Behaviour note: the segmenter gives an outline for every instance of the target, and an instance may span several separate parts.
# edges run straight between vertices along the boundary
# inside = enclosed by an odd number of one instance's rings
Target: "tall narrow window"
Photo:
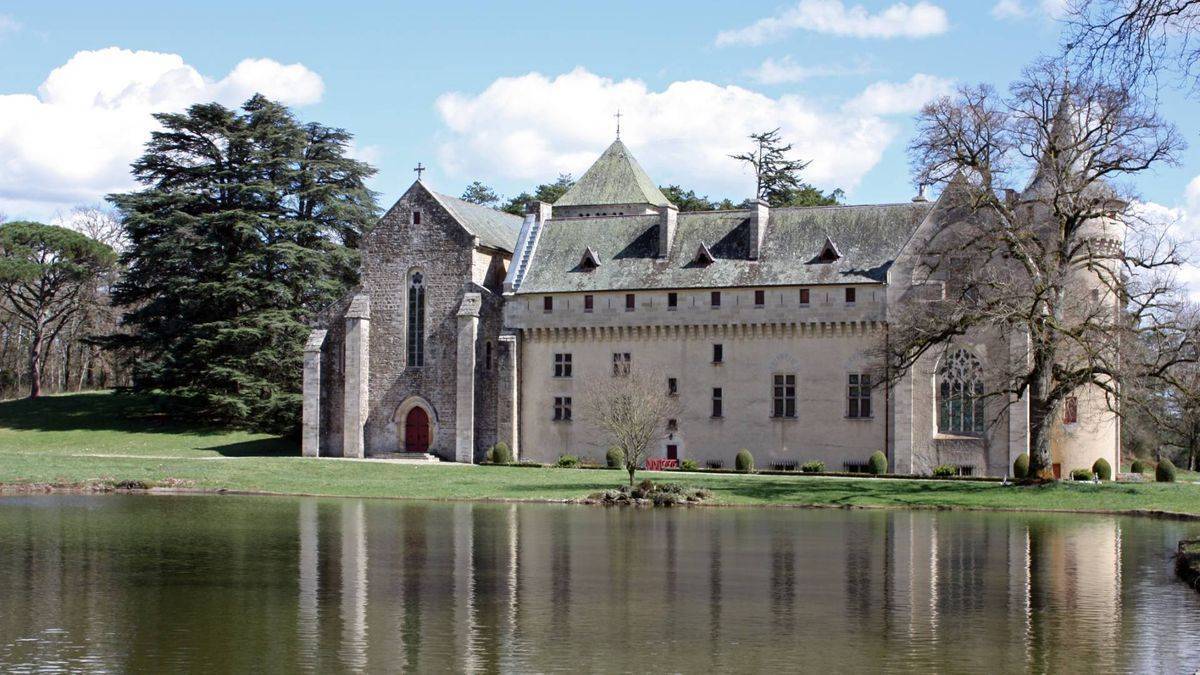
[[[845,304],[854,304],[856,301],[856,289],[852,287],[845,289]]]
[[[493,367],[493,347],[491,341],[487,341],[485,344],[485,370],[491,371]]]
[[[584,312],[589,313],[593,312],[594,300],[592,294],[586,294],[584,297]]]
[[[723,417],[723,390],[719,386],[712,389],[712,417],[717,418]]]
[[[554,402],[553,421],[570,421],[572,418],[572,397],[555,397]]]
[[[848,377],[848,399],[847,416],[851,418],[870,418],[872,414],[872,407],[871,376],[867,373],[850,373]]]
[[[613,376],[620,376],[628,375],[630,373],[631,361],[631,354],[627,352],[621,353],[613,353]]]
[[[712,362],[715,364],[719,364],[723,363],[723,344],[713,344],[712,349]]]
[[[414,210],[412,213],[412,225],[420,225],[422,222],[422,212],[418,210]]]
[[[668,396],[674,396],[678,395],[678,385],[677,378],[673,377],[668,377]]]
[[[668,309],[676,309],[678,302],[678,296],[677,292],[668,292],[667,303]]]
[[[796,376],[792,374],[776,374],[773,380],[773,403],[772,416],[778,418],[794,418],[796,414]]]
[[[765,306],[765,290],[754,290],[754,301],[755,307],[761,308]]]
[[[1078,411],[1077,398],[1074,396],[1069,396],[1064,399],[1063,420],[1063,424],[1074,424],[1078,422]]]
[[[799,294],[799,301],[800,305],[808,305],[810,302],[810,293],[809,289],[800,289]]]
[[[553,296],[544,296],[543,301],[543,311],[546,313],[551,313],[553,310]]]
[[[634,311],[636,299],[635,298],[635,294],[629,293],[625,295],[625,311]]]
[[[554,358],[554,377],[561,378],[571,378],[573,366],[571,353],[555,353]]]
[[[409,367],[423,367],[425,329],[425,288],[423,274],[418,271],[411,275],[409,287],[407,326],[407,358]]]
[[[946,355],[938,371],[939,384],[938,393],[938,428],[940,432],[947,433],[976,435],[984,432],[985,416],[982,376],[982,366],[978,358],[963,348]]]
[[[712,291],[710,297],[711,306],[714,308],[719,308],[721,305],[721,291]]]

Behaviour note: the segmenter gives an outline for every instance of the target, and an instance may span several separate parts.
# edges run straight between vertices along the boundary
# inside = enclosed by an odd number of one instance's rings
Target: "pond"
[[[1191,673],[1200,668],[1200,595],[1174,580],[1171,557],[1179,538],[1200,536],[1200,523],[1083,515],[715,508],[642,510],[539,504],[480,504],[223,496],[55,495],[0,497],[0,671],[298,671],[671,672],[774,670],[804,671],[1149,672]]]

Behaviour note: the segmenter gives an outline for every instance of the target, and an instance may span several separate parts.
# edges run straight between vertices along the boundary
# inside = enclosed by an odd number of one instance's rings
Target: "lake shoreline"
[[[358,499],[449,503],[534,504],[552,504],[612,508],[670,508],[647,506],[643,507],[617,506],[597,502],[586,497],[574,498],[502,497],[442,497],[395,495],[356,495],[219,488],[145,486],[141,487],[100,482],[63,484],[39,483],[0,483],[0,496],[52,494],[122,494],[152,496],[232,496],[299,497],[329,499]],[[1023,507],[993,507],[952,505],[910,504],[838,504],[801,502],[753,504],[711,501],[679,505],[675,508],[795,509],[895,511],[931,511],[975,513],[1017,513],[1125,516],[1187,522],[1200,522],[1200,515],[1152,509],[1074,509]]]

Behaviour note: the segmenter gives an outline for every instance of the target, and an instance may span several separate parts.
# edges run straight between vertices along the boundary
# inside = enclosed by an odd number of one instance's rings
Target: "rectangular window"
[[[677,378],[673,377],[668,377],[668,396],[674,396],[678,395],[678,389]]]
[[[572,418],[572,397],[554,397],[554,406],[553,421],[570,421]]]
[[[1078,422],[1077,398],[1074,396],[1069,396],[1064,400],[1063,421],[1064,424],[1074,424]]]
[[[676,419],[672,418],[667,420],[667,432],[676,432],[678,428],[678,424]]]
[[[713,308],[719,308],[721,305],[721,291],[711,291],[710,303]]]
[[[634,311],[635,307],[635,294],[629,293],[625,295],[625,311]]]
[[[623,353],[613,353],[613,376],[619,376],[628,375],[630,371],[631,359],[631,354],[627,352]]]
[[[678,301],[678,294],[675,292],[668,292],[667,303],[668,309],[676,309]]]
[[[851,418],[870,418],[872,414],[872,404],[871,375],[866,373],[850,373],[848,377],[848,401],[847,416]]]
[[[765,290],[754,290],[754,302],[756,307],[765,307]]]
[[[722,397],[723,393],[721,387],[715,387],[712,391],[712,417],[717,418],[723,417],[723,401]]]
[[[772,416],[778,418],[796,418],[796,376],[792,374],[776,374],[773,380],[773,403]]]
[[[593,295],[589,294],[584,296],[584,313],[591,313],[593,310]]]
[[[544,296],[543,301],[543,310],[545,313],[549,313],[553,311],[553,296]]]
[[[845,304],[854,304],[856,301],[856,289],[851,287],[845,289]]]
[[[799,294],[799,301],[800,305],[808,305],[810,302],[810,293],[809,289],[800,289]]]
[[[719,364],[723,363],[723,345],[718,343],[719,344],[713,344],[712,349],[712,362],[715,364]]]
[[[420,210],[416,210],[412,212],[412,225],[420,225],[422,221],[422,214]]]
[[[572,353],[554,353],[554,377],[561,378],[572,378]]]

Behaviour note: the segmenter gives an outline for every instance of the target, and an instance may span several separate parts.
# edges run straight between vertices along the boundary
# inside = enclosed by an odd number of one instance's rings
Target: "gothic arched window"
[[[408,291],[407,340],[407,363],[409,367],[422,367],[424,354],[425,324],[425,287],[422,272],[415,272],[411,275]]]
[[[985,421],[982,375],[982,365],[977,357],[963,348],[946,355],[938,370],[938,431],[943,433],[976,435],[983,433]]]

